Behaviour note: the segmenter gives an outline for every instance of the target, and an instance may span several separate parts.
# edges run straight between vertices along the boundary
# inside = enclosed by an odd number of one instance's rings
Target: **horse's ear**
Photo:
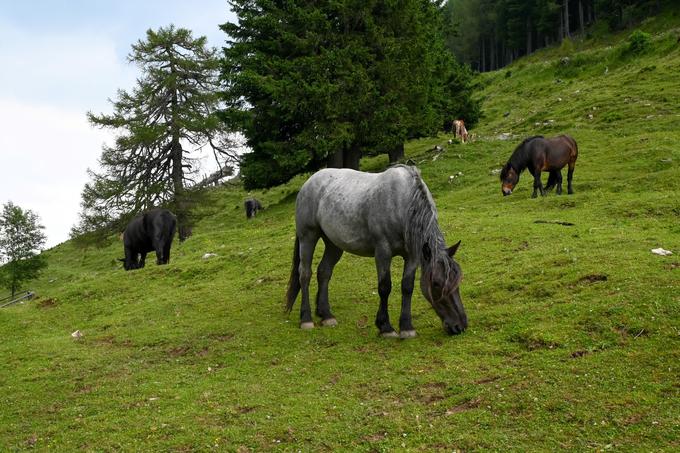
[[[450,257],[453,257],[458,249],[461,243],[460,239],[457,243],[447,249],[447,252]]]
[[[428,242],[424,243],[422,250],[423,256],[426,261],[430,261],[432,257],[432,252],[430,248]]]

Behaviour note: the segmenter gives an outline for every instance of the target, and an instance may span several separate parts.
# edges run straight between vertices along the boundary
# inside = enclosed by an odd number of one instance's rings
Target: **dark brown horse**
[[[528,137],[517,147],[500,173],[500,177],[502,184],[502,192],[504,196],[510,195],[519,180],[519,176],[524,169],[528,169],[534,178],[534,190],[531,198],[536,198],[538,189],[542,196],[549,190],[556,186],[558,195],[562,194],[562,180],[561,169],[568,164],[568,194],[573,194],[572,181],[575,164],[578,154],[578,147],[574,139],[566,134],[553,138],[545,138],[541,136]],[[541,186],[541,172],[550,172],[546,187]]]

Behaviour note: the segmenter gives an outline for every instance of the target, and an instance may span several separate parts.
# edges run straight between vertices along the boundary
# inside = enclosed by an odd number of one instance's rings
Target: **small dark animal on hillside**
[[[454,138],[458,137],[464,145],[468,140],[468,132],[465,126],[464,120],[458,119],[453,121],[452,128],[454,134]]]
[[[123,233],[125,259],[119,260],[124,262],[125,270],[139,269],[144,267],[147,253],[156,251],[157,264],[168,264],[170,259],[170,251],[176,228],[176,216],[166,209],[153,209],[139,215],[130,221]]]
[[[255,217],[258,211],[263,209],[261,203],[257,199],[251,198],[245,201],[244,204],[246,215],[248,219]]]
[[[545,138],[541,136],[528,137],[515,150],[506,164],[501,171],[500,176],[502,184],[502,192],[504,196],[510,195],[518,182],[520,173],[526,168],[534,176],[534,187],[532,198],[536,197],[539,190],[542,196],[549,190],[556,186],[558,195],[562,194],[562,178],[561,169],[568,164],[568,193],[573,195],[572,181],[575,164],[578,156],[578,147],[574,139],[566,134],[553,138]],[[541,172],[550,172],[546,187],[541,186]]]
[[[331,311],[328,299],[328,284],[335,266],[345,251],[356,255],[375,258],[378,274],[378,289],[380,304],[375,323],[382,336],[408,338],[416,336],[411,317],[411,301],[416,270],[421,267],[421,290],[443,323],[444,330],[450,335],[462,333],[467,328],[467,319],[459,291],[462,275],[461,267],[453,258],[460,242],[447,249],[437,221],[437,211],[430,193],[415,167],[397,165],[381,173],[374,174],[345,169],[324,169],[311,176],[300,189],[296,202],[296,233],[291,274],[286,299],[286,309],[290,312],[300,290],[302,294],[300,314],[300,328],[307,329],[314,327],[309,298],[312,260],[317,242],[322,239],[325,245],[323,256],[317,270],[318,290],[316,298],[316,315],[320,317],[323,326],[335,326],[337,322]],[[399,321],[400,335],[396,333],[389,320],[388,301],[392,286],[390,273],[393,256],[403,256],[404,268],[400,286],[402,295],[401,314]]]

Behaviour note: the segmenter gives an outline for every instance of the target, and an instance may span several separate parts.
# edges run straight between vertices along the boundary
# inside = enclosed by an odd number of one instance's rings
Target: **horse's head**
[[[519,180],[519,174],[508,162],[502,169],[500,174],[500,178],[502,185],[502,192],[504,196],[510,195],[515,187]]]
[[[445,250],[436,252],[436,256],[432,258],[432,252],[427,242],[423,247],[423,254],[425,261],[431,264],[424,266],[421,275],[421,289],[424,295],[442,321],[446,332],[451,335],[462,333],[467,328],[467,317],[464,309],[459,291],[459,287],[462,277],[462,272],[460,267],[453,257],[460,244],[460,240],[457,244]]]

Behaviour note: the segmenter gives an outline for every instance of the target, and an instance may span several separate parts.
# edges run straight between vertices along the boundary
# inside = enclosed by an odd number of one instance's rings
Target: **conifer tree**
[[[246,188],[268,187],[283,182],[298,173],[317,169],[322,166],[358,168],[360,156],[371,153],[389,153],[392,161],[398,159],[406,139],[435,133],[453,112],[450,104],[443,99],[455,91],[458,97],[470,97],[467,74],[447,53],[443,41],[441,16],[437,4],[428,0],[342,0],[330,2],[247,0],[234,0],[230,3],[239,21],[221,25],[230,38],[225,53],[224,77],[227,82],[225,120],[231,126],[242,130],[252,151],[244,157],[240,170]]]
[[[82,210],[80,222],[72,231],[72,237],[110,225],[115,219],[128,217],[153,206],[166,205],[177,213],[180,239],[184,239],[187,229],[188,187],[195,182],[192,178],[195,151],[206,146],[212,149],[221,166],[235,157],[230,151],[225,127],[216,114],[219,103],[219,60],[214,49],[206,47],[206,37],[194,38],[189,30],[172,26],[148,31],[145,38],[133,45],[127,60],[138,65],[141,73],[136,85],[130,92],[119,90],[113,104],[113,114],[87,114],[92,125],[113,130],[117,133],[114,146],[104,146],[100,161],[102,172],[89,171],[91,181],[85,186],[82,196]]]

